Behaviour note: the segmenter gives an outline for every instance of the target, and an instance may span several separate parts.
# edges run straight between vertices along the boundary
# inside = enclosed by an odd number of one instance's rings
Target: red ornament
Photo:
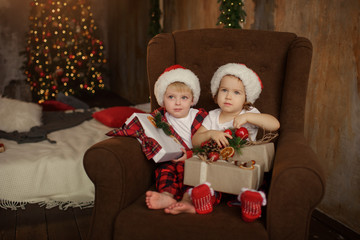
[[[232,131],[230,129],[227,129],[223,132],[230,134],[228,135],[232,136]]]
[[[217,161],[218,160],[220,156],[219,153],[215,152],[211,152],[208,154],[208,158],[212,161]]]
[[[249,134],[247,129],[244,127],[240,127],[242,128],[237,129],[235,133],[236,136],[239,137],[244,140],[248,138]]]
[[[52,87],[53,90],[56,90],[57,88],[56,84],[55,86],[54,84]]]
[[[65,77],[63,78],[61,78],[61,80],[64,84],[64,82],[68,82],[69,80],[69,78]]]

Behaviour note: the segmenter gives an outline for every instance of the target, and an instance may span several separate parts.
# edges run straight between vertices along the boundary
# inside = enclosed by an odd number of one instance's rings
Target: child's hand
[[[225,147],[229,145],[229,143],[227,139],[228,138],[232,139],[232,136],[229,134],[225,132],[216,130],[210,130],[211,132],[210,134],[212,139],[217,143],[219,147]]]
[[[246,113],[242,114],[241,114],[235,117],[233,123],[233,127],[237,129],[240,128],[240,127],[248,122],[247,118],[248,114]]]
[[[172,162],[176,163],[175,162],[185,161],[187,158],[187,154],[185,149],[183,148],[181,148],[182,152],[184,153],[180,158],[172,160]]]

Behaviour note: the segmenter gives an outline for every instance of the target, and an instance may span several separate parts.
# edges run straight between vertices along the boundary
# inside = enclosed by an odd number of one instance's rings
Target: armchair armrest
[[[267,220],[267,227],[270,239],[301,239],[306,240],[308,236],[308,231],[312,212],[316,206],[320,203],[325,191],[325,183],[323,173],[317,157],[311,147],[307,145],[304,137],[302,133],[290,132],[282,132],[279,139],[277,147],[272,178],[268,197]]]
[[[95,144],[87,150],[84,156],[84,167],[87,174],[95,186],[95,206],[93,212],[89,235],[87,239],[112,239],[113,229],[113,224],[119,211],[129,205],[134,201],[149,188],[152,182],[153,168],[154,164],[145,157],[142,151],[139,143],[135,138],[127,137],[113,137]]]

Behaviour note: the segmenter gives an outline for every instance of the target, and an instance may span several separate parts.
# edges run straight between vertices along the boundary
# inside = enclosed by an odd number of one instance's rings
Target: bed
[[[14,210],[20,208],[24,209],[27,203],[36,203],[47,208],[58,207],[64,211],[69,207],[77,207],[84,208],[93,206],[94,198],[94,186],[86,174],[83,167],[83,156],[86,150],[94,144],[107,138],[105,134],[114,128],[119,126],[134,112],[144,112],[149,111],[149,104],[144,104],[131,107],[120,106],[103,109],[96,108],[82,109],[63,109],[56,111],[44,111],[43,107],[31,109],[29,115],[34,115],[35,111],[42,121],[29,128],[25,128],[26,132],[12,129],[6,129],[6,122],[12,127],[18,118],[25,118],[27,114],[11,116],[12,122],[7,121],[9,112],[24,112],[29,106],[17,109],[13,104],[9,104],[8,99],[4,103],[4,98],[0,98],[0,142],[4,147],[5,151],[0,153],[0,207]],[[19,125],[14,127],[20,129]]]

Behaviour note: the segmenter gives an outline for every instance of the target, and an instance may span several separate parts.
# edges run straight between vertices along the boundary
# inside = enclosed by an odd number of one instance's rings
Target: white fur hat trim
[[[165,70],[160,76],[156,82],[154,88],[154,93],[158,103],[160,106],[164,106],[163,99],[164,95],[169,84],[176,82],[182,82],[188,86],[192,91],[194,100],[193,98],[194,105],[196,105],[199,99],[200,95],[200,85],[198,77],[190,70],[185,68],[180,65],[173,65]]]
[[[256,73],[245,65],[236,63],[228,63],[218,68],[214,74],[211,80],[211,92],[213,97],[216,95],[222,78],[227,75],[232,75],[241,79],[244,85],[246,94],[246,98],[248,102],[254,103],[259,96],[263,88],[262,83],[260,79]]]

